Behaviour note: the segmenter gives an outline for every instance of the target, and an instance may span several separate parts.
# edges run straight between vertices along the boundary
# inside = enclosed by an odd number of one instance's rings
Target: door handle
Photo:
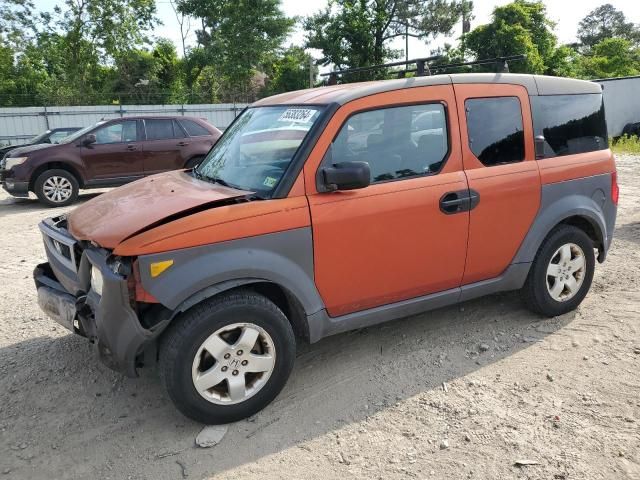
[[[133,151],[137,150],[137,147],[134,145],[127,145],[127,147],[126,147],[128,151]]]
[[[477,206],[480,200],[479,193],[471,189],[467,189],[458,191],[450,192],[443,195],[440,200],[440,210],[445,214],[449,215],[472,210]]]
[[[177,146],[181,146],[180,147],[184,146],[188,146],[190,144],[187,142],[182,141],[178,143],[177,142]]]

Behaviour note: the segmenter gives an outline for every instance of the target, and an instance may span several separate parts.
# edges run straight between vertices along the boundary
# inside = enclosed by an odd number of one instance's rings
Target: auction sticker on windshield
[[[283,112],[277,121],[286,122],[291,122],[308,123],[317,111],[313,109],[291,108]]]

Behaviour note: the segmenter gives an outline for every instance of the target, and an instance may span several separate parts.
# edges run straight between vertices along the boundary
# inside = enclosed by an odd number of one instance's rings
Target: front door
[[[109,123],[92,132],[96,138],[96,142],[86,146],[82,146],[82,158],[92,183],[109,185],[121,183],[142,177],[144,173],[143,166],[143,156],[142,145],[138,137],[138,122],[134,120],[124,120]]]
[[[455,88],[461,130],[463,162],[470,189],[478,193],[479,199],[477,207],[472,210],[470,219],[468,252],[463,285],[499,276],[510,264],[530,228],[539,208],[541,189],[537,163],[535,159],[529,98],[526,88],[522,86],[499,84],[456,84]]]
[[[462,167],[457,114],[452,85],[408,89],[378,94],[350,102],[339,109],[329,123],[305,165],[305,179],[312,219],[316,284],[330,315],[334,317],[457,287],[461,284],[465,261],[469,212],[441,205],[441,200],[457,195],[464,196],[468,191]],[[330,143],[332,164],[348,161],[368,161],[371,171],[371,186],[358,190],[317,193],[316,176]]]
[[[144,165],[145,175],[151,175],[166,171],[184,168],[185,163],[187,159],[183,155],[188,147],[190,142],[185,133],[175,120],[169,119],[144,119],[146,138],[144,145],[145,156]]]

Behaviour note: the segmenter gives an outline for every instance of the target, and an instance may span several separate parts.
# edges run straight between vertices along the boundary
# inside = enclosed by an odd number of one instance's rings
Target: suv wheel
[[[250,291],[238,291],[205,301],[176,318],[161,340],[159,368],[161,379],[176,407],[187,417],[205,424],[219,424],[233,422],[250,416],[262,409],[274,399],[284,386],[292,370],[295,357],[295,337],[289,321],[279,308],[265,297]]]
[[[545,240],[540,248],[532,266],[523,290],[526,302],[533,311],[549,317],[560,315],[573,310],[584,300],[592,282],[595,265],[595,259],[593,243],[584,231],[574,226],[564,225],[553,230]]]
[[[55,207],[66,206],[72,204],[78,196],[79,186],[78,182],[74,175],[65,170],[59,169],[54,169],[46,171],[39,175],[35,182],[34,187],[35,192],[39,200],[46,205]]]

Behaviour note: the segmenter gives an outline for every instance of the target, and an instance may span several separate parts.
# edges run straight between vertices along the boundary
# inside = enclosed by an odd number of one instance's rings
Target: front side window
[[[123,122],[113,123],[95,131],[96,140],[95,144],[105,144],[129,142],[134,142],[137,140],[136,127],[136,121],[125,121]]]
[[[465,106],[469,145],[472,152],[484,166],[491,166],[516,162],[524,160],[525,153],[523,123],[520,103],[518,97],[490,97],[466,99]]]
[[[196,176],[236,188],[255,192],[267,197],[277,186],[301,144],[321,114],[322,108],[314,106],[275,106],[250,108],[244,111],[226,131],[195,171]]]
[[[438,173],[448,152],[448,141],[445,110],[441,103],[402,106],[362,112],[352,115],[342,127],[332,146],[332,163],[338,163],[352,161],[364,161],[369,163],[372,183]]]
[[[600,150],[608,148],[608,141],[602,94],[580,94],[576,95],[531,96],[531,102],[535,136],[543,136],[545,140],[544,149],[544,157],[548,158]]]

